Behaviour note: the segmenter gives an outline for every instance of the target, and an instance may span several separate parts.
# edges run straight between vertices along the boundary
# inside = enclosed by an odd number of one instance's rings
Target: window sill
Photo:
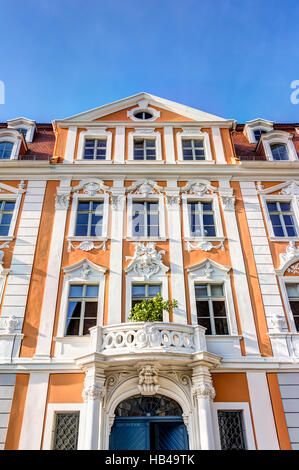
[[[202,164],[206,165],[209,164],[215,164],[215,161],[213,160],[195,160],[191,161],[185,160],[179,160],[175,162],[178,164],[188,164],[186,165]]]
[[[112,164],[112,160],[91,160],[77,159],[73,161],[75,162],[73,163],[78,164],[85,164],[83,165],[90,164]]]
[[[76,335],[71,336],[53,337],[54,341],[59,342],[68,343],[66,342],[72,341],[70,342],[74,341],[74,342],[79,340],[83,342],[89,342],[91,337],[91,336],[89,333],[88,335],[80,336],[74,336]]]
[[[239,335],[205,335],[207,339],[214,339],[212,340],[218,339],[220,341],[230,340],[234,339],[235,340],[239,340],[243,338],[243,336]]]
[[[155,241],[167,241],[167,238],[165,237],[126,237],[126,240],[129,241],[148,241],[148,242]]]
[[[270,241],[277,242],[284,242],[289,243],[291,241],[299,242],[299,237],[279,237],[271,236],[269,237]]]
[[[12,241],[14,240],[14,236],[0,236],[0,242],[2,241],[6,242],[4,241]]]
[[[162,160],[157,159],[155,160],[125,160],[125,163],[128,164],[147,164],[151,165],[156,164],[164,164],[165,162],[165,161],[161,159]]]
[[[72,236],[68,236],[67,239],[67,241],[73,241],[77,242],[90,241],[96,242],[97,241],[107,241],[107,237],[103,236],[99,237],[92,237],[86,236],[88,237]]]

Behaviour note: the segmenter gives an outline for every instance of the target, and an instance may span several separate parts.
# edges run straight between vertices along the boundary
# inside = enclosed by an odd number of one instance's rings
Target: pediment
[[[16,187],[0,182],[0,192],[4,190],[5,191],[9,193],[16,194],[21,194],[26,192],[26,190],[24,188],[23,190],[24,182],[22,182]]]
[[[270,188],[259,190],[259,194],[270,194],[278,192],[282,195],[299,195],[299,181],[297,180],[292,180],[272,186]]]
[[[60,121],[62,123],[70,123],[78,121],[83,122],[89,122],[101,120],[111,120],[130,121],[130,119],[127,115],[127,112],[138,105],[138,103],[147,102],[147,106],[155,108],[159,113],[166,112],[165,120],[170,121],[172,120],[177,121],[199,121],[208,123],[209,122],[232,122],[221,117],[204,112],[179,103],[155,96],[148,93],[143,92],[108,104],[107,104],[67,118]]]
[[[89,278],[101,275],[105,275],[107,269],[106,268],[96,264],[87,259],[83,259],[78,262],[72,265],[63,268],[64,273],[69,276],[73,278],[77,278],[81,280],[88,280]]]
[[[204,280],[209,280],[214,278],[225,277],[232,268],[218,263],[206,257],[206,259],[199,263],[195,265],[188,267],[187,270],[190,274],[195,276]]]

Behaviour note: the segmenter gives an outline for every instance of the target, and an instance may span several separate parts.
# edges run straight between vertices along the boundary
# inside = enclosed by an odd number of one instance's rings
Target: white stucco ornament
[[[150,242],[146,244],[139,242],[135,243],[136,248],[135,253],[133,257],[127,256],[126,261],[131,258],[131,262],[125,271],[128,272],[133,271],[140,276],[142,276],[147,279],[154,275],[158,273],[162,270],[164,273],[168,271],[168,268],[163,264],[162,259],[162,254],[166,254],[164,250],[157,251],[154,242]]]
[[[159,389],[158,374],[157,370],[152,366],[150,365],[146,365],[141,369],[139,373],[138,388],[141,395],[153,395],[158,392]]]
[[[298,274],[299,270],[298,269],[298,265],[297,261],[299,260],[299,249],[296,249],[295,242],[296,241],[290,241],[286,248],[286,249],[285,253],[280,253],[280,265],[276,272],[279,275],[283,275],[285,271],[292,274]],[[292,265],[295,263],[296,263],[293,267]]]

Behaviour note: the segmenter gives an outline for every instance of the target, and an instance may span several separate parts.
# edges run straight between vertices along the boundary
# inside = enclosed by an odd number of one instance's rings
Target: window
[[[221,448],[223,450],[246,450],[244,431],[242,411],[230,411],[218,410],[217,414],[218,416],[218,422],[220,434]]]
[[[105,160],[106,158],[107,143],[106,139],[86,139],[85,142],[83,158],[86,160]]]
[[[98,296],[98,285],[70,285],[68,303],[67,320],[65,334],[67,336],[71,336],[75,335],[80,336],[89,334],[89,329],[97,324]]]
[[[183,159],[184,160],[205,160],[204,142],[201,138],[201,140],[189,139],[182,139]]]
[[[77,450],[79,430],[79,422],[80,412],[64,412],[62,413],[56,413],[55,416],[54,435],[52,449],[55,450]]]
[[[10,159],[12,152],[12,151],[14,144],[10,142],[7,142],[3,141],[5,142],[0,142],[0,159]]]
[[[287,148],[285,144],[272,144],[270,146],[273,158],[273,160],[289,160],[289,157]]]
[[[156,143],[154,139],[134,139],[134,160],[156,160]]]
[[[198,324],[206,328],[206,335],[227,335],[229,334],[226,314],[225,299],[223,291],[223,284],[195,284],[195,292],[197,316]]]
[[[77,217],[76,221],[75,236],[102,236],[103,220],[104,206],[104,202],[98,201],[87,201],[79,200],[77,210]]]
[[[141,111],[139,112],[135,112],[134,115],[135,118],[143,120],[151,119],[154,116],[150,113],[145,111]]]
[[[141,302],[142,300],[155,297],[157,294],[161,293],[161,285],[159,284],[133,284],[132,287],[132,308],[137,304]]]
[[[296,330],[299,331],[299,284],[295,283],[287,283],[286,286],[288,296],[290,305],[294,319]]]
[[[24,138],[25,139],[26,139],[27,131],[27,129],[21,128],[16,129],[21,133],[23,134]]]
[[[148,237],[159,237],[159,202],[152,202],[142,201],[140,202],[133,202],[133,213],[132,220],[133,232],[133,236]]]
[[[195,202],[188,202],[188,211],[189,219],[190,235],[196,237],[194,236],[203,237],[216,236],[216,233],[214,217],[213,205],[212,201],[208,202],[201,202],[197,201]]]
[[[267,131],[261,129],[257,129],[253,131],[256,142],[258,143],[262,134],[265,134]]]
[[[9,233],[10,226],[15,206],[15,202],[11,201],[0,201],[0,236],[7,236]]]
[[[278,237],[293,237],[297,236],[297,230],[295,224],[294,218],[294,214],[291,208],[291,202],[276,202],[267,202],[267,206],[269,214],[273,229],[274,235]]]

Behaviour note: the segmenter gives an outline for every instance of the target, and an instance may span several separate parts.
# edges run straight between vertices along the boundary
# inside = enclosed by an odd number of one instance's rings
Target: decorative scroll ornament
[[[4,321],[5,330],[3,331],[7,334],[14,334],[17,327],[19,323],[19,320],[14,316],[16,315],[13,315],[9,317]]]
[[[234,211],[235,207],[235,197],[233,196],[221,196],[221,198],[223,210],[228,211]]]
[[[196,243],[193,243],[188,241],[187,244],[187,248],[188,252],[199,249],[200,250],[207,252],[212,250],[213,249],[217,249],[221,248],[222,251],[225,251],[224,244],[224,242],[222,241],[217,245],[213,245],[211,242],[207,241],[200,241]]]
[[[141,369],[139,373],[138,388],[141,395],[153,395],[157,393],[159,389],[158,374],[157,370],[152,366],[150,365],[146,365]]]
[[[91,385],[86,385],[82,393],[82,395],[84,402],[92,401],[97,400],[102,400],[104,397],[106,393],[106,388],[101,384],[89,384]]]
[[[69,206],[70,196],[68,193],[64,193],[62,194],[57,194],[55,197],[55,206],[56,210],[67,210]]]
[[[141,195],[145,197],[147,197],[151,194],[155,194],[155,191],[159,193],[161,193],[161,187],[157,185],[154,181],[143,179],[145,180],[137,181],[130,186],[127,190],[129,193],[133,193]]]
[[[140,242],[135,242],[136,249],[134,257],[128,256],[126,258],[126,262],[129,258],[132,260],[129,266],[125,269],[126,273],[132,270],[140,276],[143,276],[147,279],[156,274],[161,270],[167,273],[168,269],[163,263],[162,260],[162,254],[166,254],[164,250],[157,251],[155,247],[155,243],[150,241],[147,245]]]
[[[298,262],[295,266],[290,266],[290,264],[292,264],[298,261],[299,255],[299,249],[296,249],[295,243],[294,241],[290,241],[286,248],[286,252],[280,254],[280,264],[279,269],[275,271],[280,275],[281,275],[286,271],[289,273],[294,274],[298,274]]]
[[[78,250],[82,250],[86,252],[90,251],[94,249],[98,250],[103,249],[104,253],[106,250],[106,241],[104,240],[99,246],[95,246],[93,241],[89,240],[85,240],[87,241],[82,241],[78,246],[74,246],[70,240],[68,243],[68,252],[71,252],[71,249]]]

